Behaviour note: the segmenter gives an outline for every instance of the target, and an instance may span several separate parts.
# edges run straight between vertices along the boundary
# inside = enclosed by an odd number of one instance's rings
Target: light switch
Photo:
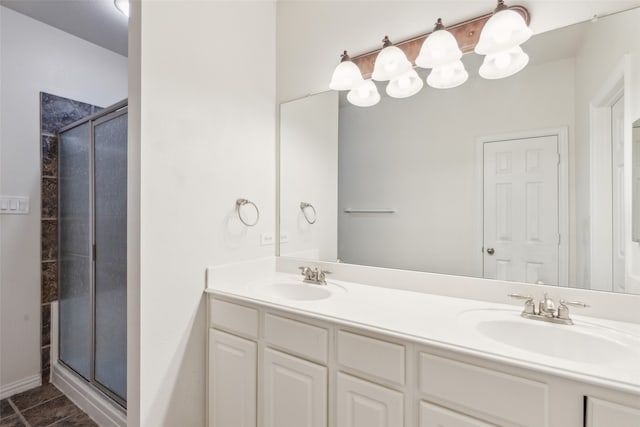
[[[0,196],[0,213],[5,214],[29,214],[29,197]]]
[[[289,241],[289,233],[287,232],[281,232],[280,235],[280,243],[288,243]]]

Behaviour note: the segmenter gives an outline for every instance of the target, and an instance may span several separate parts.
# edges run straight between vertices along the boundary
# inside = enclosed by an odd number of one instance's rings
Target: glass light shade
[[[362,107],[367,107],[372,106],[376,104],[380,101],[380,96],[378,92],[377,88],[374,82],[370,79],[365,81],[360,86],[349,91],[347,95],[347,99],[351,104]]]
[[[386,92],[390,97],[399,98],[406,98],[415,94],[421,90],[424,84],[421,78],[420,78],[415,70],[411,69],[410,71],[390,81],[386,88]]]
[[[432,32],[425,40],[422,46],[419,54],[415,61],[416,65],[422,68],[434,68],[446,65],[458,60],[462,57],[462,53],[454,36],[448,31],[443,29]]]
[[[122,13],[126,16],[129,17],[129,13],[130,9],[129,0],[114,0],[115,7]]]
[[[508,50],[486,56],[479,70],[480,76],[486,79],[498,79],[508,77],[515,74],[523,69],[529,63],[529,56],[518,46],[517,46]]]
[[[331,81],[329,85],[330,89],[339,91],[346,90],[350,90],[361,85],[364,81],[360,71],[356,64],[348,60],[340,63],[334,70]]]
[[[475,48],[476,54],[486,55],[501,52],[520,45],[529,39],[532,35],[532,31],[527,25],[522,15],[516,11],[505,9],[494,14],[487,22],[482,30],[478,43]]]
[[[440,67],[433,68],[426,80],[428,85],[437,89],[447,89],[456,87],[466,82],[469,76],[461,60],[454,61],[454,63]]]
[[[391,80],[407,72],[412,69],[412,65],[402,50],[395,46],[387,46],[381,50],[376,58],[372,75],[372,79],[379,81],[386,81]]]

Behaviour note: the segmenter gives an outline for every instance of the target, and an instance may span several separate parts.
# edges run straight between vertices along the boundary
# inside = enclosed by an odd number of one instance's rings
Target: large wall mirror
[[[469,53],[462,58],[471,77],[463,86],[442,91],[425,86],[421,92],[408,99],[388,98],[380,84],[381,103],[367,109],[348,104],[343,93],[327,92],[282,104],[280,118],[280,256],[438,273],[640,294],[640,151],[638,129],[640,105],[640,7],[537,35],[522,46],[531,58],[529,65],[516,75],[501,80],[486,80],[476,75],[482,58]]]

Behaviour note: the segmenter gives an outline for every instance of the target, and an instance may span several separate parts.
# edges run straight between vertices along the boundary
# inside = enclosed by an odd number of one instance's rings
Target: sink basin
[[[477,310],[461,313],[461,320],[468,325],[472,325],[478,334],[497,342],[529,352],[581,363],[599,364],[635,360],[640,360],[640,339],[626,333],[609,328],[590,324],[560,325],[523,318],[516,312],[504,310]]]
[[[333,285],[322,285],[308,284],[301,282],[283,282],[281,283],[260,284],[255,287],[256,291],[263,295],[291,300],[302,301],[322,300],[330,297],[337,289],[341,289]]]

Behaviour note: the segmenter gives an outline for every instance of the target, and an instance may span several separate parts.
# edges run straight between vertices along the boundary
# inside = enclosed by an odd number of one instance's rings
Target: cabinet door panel
[[[588,398],[588,402],[586,418],[586,427],[636,427],[640,426],[640,409],[628,407],[602,400],[593,398]]]
[[[338,372],[337,389],[337,427],[400,427],[404,425],[404,401],[402,393]]]
[[[257,343],[210,328],[209,371],[209,427],[256,427],[257,357]]]
[[[494,425],[467,416],[427,402],[420,402],[420,416],[419,427],[494,427]]]
[[[264,349],[264,387],[263,391],[264,407],[264,427],[327,427],[327,368],[271,349]]]

